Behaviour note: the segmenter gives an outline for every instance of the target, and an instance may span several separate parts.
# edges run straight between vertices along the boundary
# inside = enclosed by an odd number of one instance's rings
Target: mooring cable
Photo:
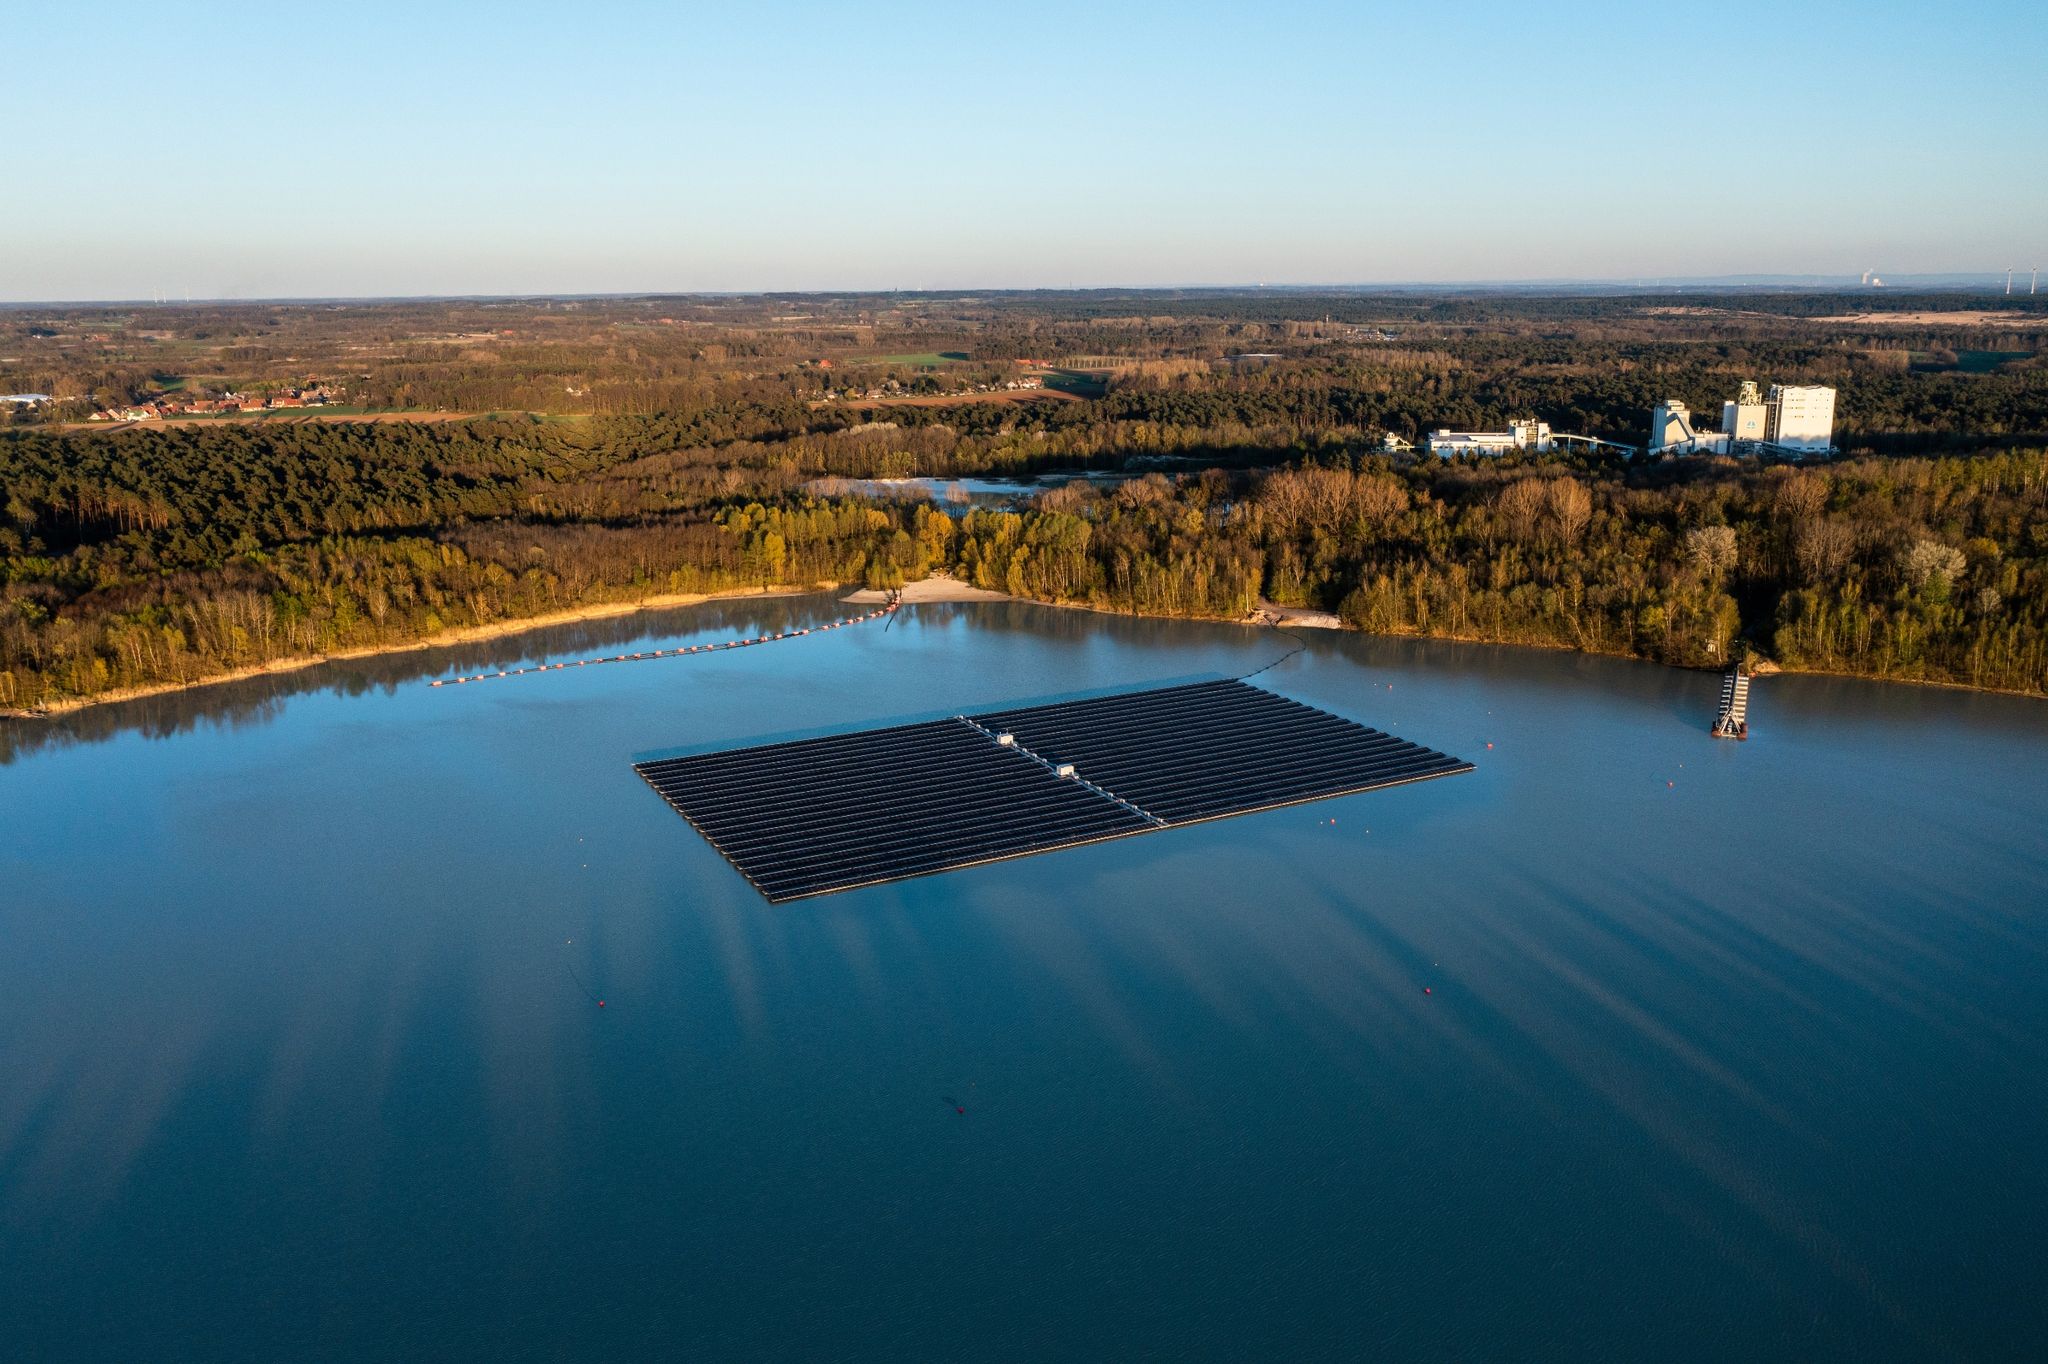
[[[1277,619],[1268,623],[1268,627],[1277,633],[1285,635],[1297,641],[1296,646],[1260,668],[1239,676],[1236,680],[1246,681],[1281,664],[1296,655],[1305,652],[1309,646],[1307,639],[1295,632],[1281,626]]]
[[[607,1001],[591,988],[572,962],[565,959],[565,965],[570,976],[584,995],[601,1010],[607,1006]]]

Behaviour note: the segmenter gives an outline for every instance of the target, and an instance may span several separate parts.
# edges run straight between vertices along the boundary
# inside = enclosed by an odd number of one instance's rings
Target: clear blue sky
[[[0,299],[320,295],[1376,281],[1994,270],[2048,256],[2048,3],[1746,3],[1702,7],[1582,0],[1436,0],[1432,3],[910,4],[367,3],[313,6],[94,3],[12,6],[0,79],[9,164],[0,187]]]

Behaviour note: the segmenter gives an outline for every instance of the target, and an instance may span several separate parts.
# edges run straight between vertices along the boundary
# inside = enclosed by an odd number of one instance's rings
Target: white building
[[[1513,420],[1507,432],[1456,432],[1445,429],[1430,432],[1426,445],[1430,452],[1446,458],[1461,454],[1499,455],[1516,451],[1551,452],[1555,444],[1549,424],[1532,419]]]
[[[1727,452],[1730,444],[1728,435],[1695,430],[1688,406],[1674,399],[1666,399],[1653,410],[1650,435],[1647,450],[1650,455],[1677,455]]]
[[[1744,381],[1735,400],[1722,403],[1721,431],[1737,443],[1766,441],[1768,437],[1769,423],[1766,405],[1757,385],[1752,381]]]
[[[1754,381],[1743,381],[1735,398],[1722,404],[1719,433],[1707,434],[1697,431],[1684,404],[1669,399],[1654,410],[1648,452],[1654,454],[1727,453],[1773,449],[1795,454],[1823,453],[1833,448],[1832,426],[1836,390],[1821,386],[1772,385],[1766,398]]]
[[[1813,453],[1824,452],[1833,448],[1832,429],[1836,391],[1831,387],[1772,385],[1769,395],[1769,444],[1788,450]]]

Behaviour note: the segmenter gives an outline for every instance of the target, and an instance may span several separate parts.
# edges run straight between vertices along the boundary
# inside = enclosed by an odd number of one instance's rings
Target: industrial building
[[[1832,429],[1836,390],[1822,386],[1771,385],[1767,397],[1754,381],[1743,381],[1734,399],[1723,402],[1718,432],[1700,431],[1685,404],[1669,398],[1652,410],[1648,455],[1725,454],[1771,450],[1796,454],[1824,453],[1834,448]]]
[[[1772,385],[1766,398],[1756,383],[1744,380],[1735,399],[1723,403],[1721,429],[1735,450],[1767,448],[1796,453],[1823,453],[1833,448],[1832,427],[1836,391],[1830,387]]]
[[[1458,432],[1442,429],[1429,433],[1426,446],[1431,453],[1447,458],[1460,454],[1497,455],[1521,451],[1548,453],[1554,449],[1553,435],[1548,423],[1531,419],[1512,421],[1507,432]]]
[[[1832,428],[1836,391],[1831,387],[1772,385],[1766,405],[1768,434],[1764,443],[1777,448],[1803,453],[1821,453],[1833,449]]]
[[[1699,431],[1694,427],[1689,407],[1675,399],[1666,399],[1653,409],[1650,436],[1646,451],[1652,456],[1718,453],[1728,453],[1731,438],[1724,434]]]
[[[1721,431],[1737,442],[1762,442],[1768,439],[1769,426],[1765,403],[1757,384],[1752,381],[1743,381],[1735,400],[1722,403]]]

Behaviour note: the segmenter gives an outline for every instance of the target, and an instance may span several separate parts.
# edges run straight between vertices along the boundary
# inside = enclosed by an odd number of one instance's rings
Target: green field
[[[1099,377],[1071,371],[1061,371],[1048,374],[1043,378],[1046,389],[1068,393],[1081,398],[1099,398],[1106,392],[1106,383]]]
[[[2031,353],[2022,351],[1965,350],[1956,352],[1953,363],[1938,358],[1934,352],[1916,351],[1910,353],[1911,367],[1923,371],[1980,374],[1991,373],[2007,362],[2028,359]]]
[[[963,352],[927,352],[899,354],[859,359],[856,363],[864,365],[911,365],[925,367],[935,367],[969,360],[970,356]]]
[[[2019,352],[1977,350],[1958,352],[1956,368],[1969,373],[1986,373],[2009,361],[2028,358],[2029,352]]]

